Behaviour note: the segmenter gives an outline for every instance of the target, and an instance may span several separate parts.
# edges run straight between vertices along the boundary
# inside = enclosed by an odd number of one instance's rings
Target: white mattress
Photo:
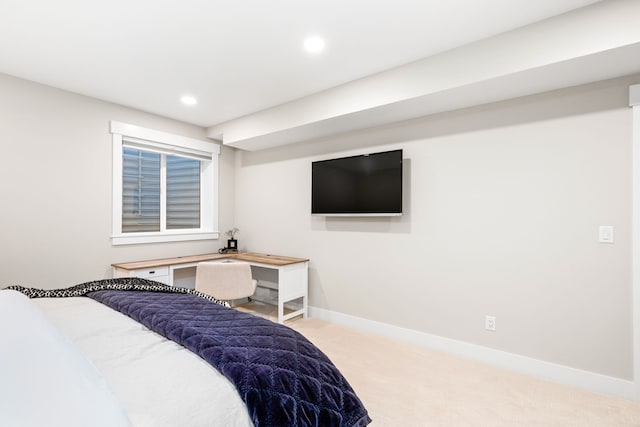
[[[88,357],[103,376],[113,392],[120,400],[133,427],[187,427],[210,426],[239,427],[252,426],[246,407],[232,384],[213,367],[196,355],[179,345],[164,338],[135,321],[89,298],[79,297],[75,298],[47,298],[31,300],[45,312],[47,317]]]

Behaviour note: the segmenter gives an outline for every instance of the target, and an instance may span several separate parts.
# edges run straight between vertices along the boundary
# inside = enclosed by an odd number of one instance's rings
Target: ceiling
[[[384,0],[182,0],[109,0],[1,0],[0,5],[0,72],[205,127],[212,126],[324,90],[597,2],[593,0]],[[309,54],[302,49],[303,41],[309,34],[324,37],[327,46],[321,54]],[[198,103],[192,106],[182,105],[180,97],[186,94],[196,96]]]

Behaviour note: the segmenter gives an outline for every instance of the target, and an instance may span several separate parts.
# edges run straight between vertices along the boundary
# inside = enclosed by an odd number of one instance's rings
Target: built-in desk
[[[175,285],[176,272],[197,266],[198,262],[209,261],[217,261],[224,262],[243,261],[249,263],[253,268],[275,270],[277,277],[277,290],[278,322],[282,323],[288,319],[301,315],[306,318],[308,311],[308,259],[297,258],[255,253],[219,254],[207,254],[112,264],[113,278],[124,277],[141,277],[161,282],[171,286]],[[284,315],[284,304],[297,299],[302,299],[302,308]]]

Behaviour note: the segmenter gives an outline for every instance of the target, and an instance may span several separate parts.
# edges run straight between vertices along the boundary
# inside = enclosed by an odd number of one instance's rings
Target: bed
[[[0,425],[23,426],[133,426],[137,427],[260,426],[364,426],[371,422],[366,410],[347,381],[324,354],[301,335],[287,327],[227,307],[192,289],[174,288],[144,279],[124,278],[91,282],[60,290],[43,290],[14,286],[0,292]]]

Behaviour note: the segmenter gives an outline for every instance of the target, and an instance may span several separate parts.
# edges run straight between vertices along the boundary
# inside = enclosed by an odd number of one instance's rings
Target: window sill
[[[157,243],[186,241],[203,240],[213,240],[219,238],[219,232],[206,232],[199,231],[195,232],[153,233],[130,233],[111,236],[112,246],[135,244]]]

